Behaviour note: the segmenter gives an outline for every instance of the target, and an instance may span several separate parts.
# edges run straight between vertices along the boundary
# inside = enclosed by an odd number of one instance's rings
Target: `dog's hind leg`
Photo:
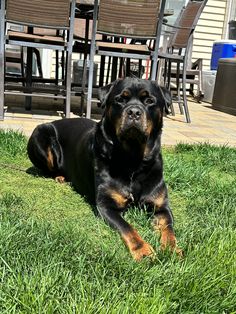
[[[32,163],[45,174],[56,178],[58,182],[64,182],[64,178],[62,169],[63,161],[63,154],[61,146],[59,142],[58,137],[57,131],[53,124],[49,123],[43,124],[38,126],[34,131],[29,139],[27,149],[28,155]]]

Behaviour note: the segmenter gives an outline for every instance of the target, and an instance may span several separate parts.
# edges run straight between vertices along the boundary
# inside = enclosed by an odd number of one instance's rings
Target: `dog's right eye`
[[[115,97],[115,101],[119,104],[125,104],[127,101],[128,100],[127,97],[124,97],[119,95]]]

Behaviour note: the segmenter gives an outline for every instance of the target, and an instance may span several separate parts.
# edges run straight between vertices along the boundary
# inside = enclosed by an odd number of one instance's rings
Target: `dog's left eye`
[[[150,97],[149,97],[145,99],[144,102],[145,105],[151,105],[155,103],[154,99]]]

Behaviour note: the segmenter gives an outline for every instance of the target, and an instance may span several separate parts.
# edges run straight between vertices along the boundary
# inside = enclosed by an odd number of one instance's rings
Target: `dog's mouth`
[[[125,142],[124,141],[130,144],[130,145],[141,144],[145,143],[147,140],[148,136],[147,134],[141,125],[136,123],[132,123],[122,128],[119,133],[118,137],[121,142]]]
[[[117,134],[120,140],[123,140],[131,142],[138,142],[142,143],[146,142],[147,138],[148,137],[151,130],[149,121],[150,122],[147,117],[147,115],[144,111],[139,109],[139,107],[131,107],[130,111],[129,108],[125,111],[124,111],[122,116],[118,123]]]

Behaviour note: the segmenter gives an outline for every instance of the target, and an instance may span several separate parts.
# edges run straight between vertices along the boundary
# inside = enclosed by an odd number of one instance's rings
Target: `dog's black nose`
[[[136,107],[131,107],[133,108],[129,108],[127,112],[129,119],[135,120],[139,120],[141,116],[142,113],[140,108]]]

